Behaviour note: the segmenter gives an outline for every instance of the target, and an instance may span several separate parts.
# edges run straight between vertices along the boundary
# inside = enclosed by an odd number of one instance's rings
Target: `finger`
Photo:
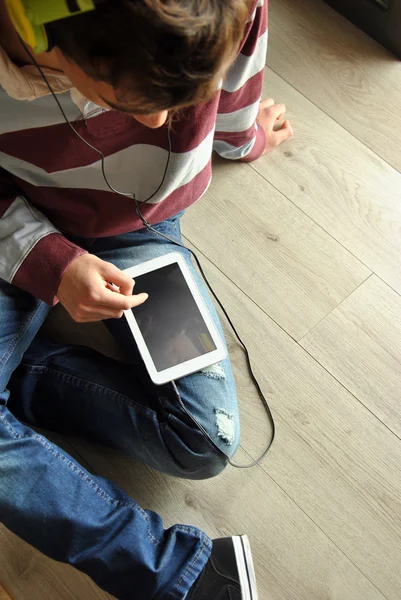
[[[107,282],[106,285],[107,289],[114,292],[119,293],[120,293],[120,288],[114,284],[109,282]]]
[[[71,315],[71,316],[75,322],[82,323],[97,322],[113,318],[120,318],[123,314],[123,310],[110,309],[107,307],[101,307],[95,310],[88,308],[84,308],[80,309],[77,313]]]
[[[277,120],[283,118],[286,112],[286,108],[284,104],[278,104],[262,110],[262,115],[259,111],[258,119],[262,124],[266,133],[269,134],[273,131],[274,128],[277,124]]]
[[[134,280],[119,269],[114,265],[105,261],[102,265],[101,274],[108,284],[113,284],[119,288],[120,294],[127,296],[132,295],[134,284]]]
[[[277,104],[273,106],[268,109],[268,114],[271,119],[275,121],[283,118],[286,112],[286,107],[285,105],[281,103],[282,104]]]
[[[75,320],[79,323],[85,323],[100,322],[105,320],[112,319],[120,318],[124,314],[123,311],[110,311],[112,312],[103,311],[105,312],[89,313]]]
[[[144,293],[139,294],[135,295],[126,296],[109,290],[105,288],[99,298],[97,303],[97,307],[106,307],[111,309],[122,310],[128,310],[145,302],[148,298],[148,294]]]
[[[291,125],[287,119],[283,124],[281,128],[273,133],[275,145],[277,146],[288,139],[292,137],[294,133]]]
[[[77,322],[81,323],[96,322],[108,319],[118,319],[122,317],[125,309],[119,308],[115,308],[108,306],[83,306],[78,309],[75,313],[71,315],[73,319]]]

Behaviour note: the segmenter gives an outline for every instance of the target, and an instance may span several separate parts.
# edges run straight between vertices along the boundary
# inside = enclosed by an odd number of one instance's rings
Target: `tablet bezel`
[[[136,342],[151,379],[155,384],[160,385],[173,381],[208,367],[221,361],[227,357],[227,349],[214,323],[199,289],[183,256],[177,252],[172,252],[123,270],[124,273],[133,278],[171,264],[177,263],[207,327],[216,349],[206,354],[161,371],[157,371],[134,315],[131,309],[124,312],[128,324]]]

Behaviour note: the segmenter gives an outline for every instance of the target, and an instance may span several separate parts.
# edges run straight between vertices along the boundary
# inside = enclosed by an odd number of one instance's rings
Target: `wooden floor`
[[[86,466],[118,483],[144,506],[160,512],[167,525],[184,521],[204,528],[212,537],[246,531],[252,540],[261,600],[401,600],[401,87],[401,63],[319,0],[271,0],[268,66],[264,93],[286,103],[295,131],[294,139],[251,165],[216,161],[214,181],[206,197],[188,212],[184,220],[184,235],[202,256],[204,268],[250,348],[253,361],[277,421],[277,442],[262,465],[246,472],[229,468],[216,480],[195,483],[166,478],[111,451],[75,439],[60,442]],[[104,600],[108,598],[83,575],[46,558],[2,529],[0,533],[0,578],[15,600]],[[242,441],[238,460],[257,456],[269,436],[268,422],[249,381],[241,351],[227,331],[238,384],[242,416]]]

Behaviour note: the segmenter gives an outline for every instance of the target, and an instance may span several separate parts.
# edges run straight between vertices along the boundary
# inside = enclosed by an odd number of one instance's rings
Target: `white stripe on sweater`
[[[22,263],[38,242],[47,235],[58,232],[58,231],[40,211],[33,207],[23,197],[17,197],[4,214],[0,220],[0,278],[11,283]]]
[[[64,118],[52,96],[45,96],[34,100],[30,102],[26,101],[18,101],[10,97],[0,87],[0,101],[1,109],[0,134],[38,128],[64,123]],[[70,93],[68,93],[58,95],[58,99],[68,119],[72,122],[81,116],[81,114],[77,106],[72,102]]]
[[[105,170],[110,184],[118,190],[125,193],[135,193],[138,200],[144,200],[154,192],[158,181],[161,181],[168,156],[168,151],[151,145],[138,144],[129,147],[105,158]],[[84,189],[104,191],[110,191],[101,172],[101,162],[97,161],[89,165],[51,173],[15,157],[0,152],[0,166],[9,172],[27,182],[36,186]],[[214,131],[213,129],[204,140],[194,149],[184,153],[172,153],[166,180],[162,188],[158,193],[149,203],[155,204],[161,201],[175,190],[191,181],[204,169],[211,157]]]
[[[258,2],[253,12],[248,21],[248,23],[252,22],[255,18],[256,14],[258,8],[262,7],[264,4],[264,0],[258,0]]]
[[[236,147],[224,141],[216,140],[213,145],[213,149],[222,157],[226,159],[233,160],[237,160],[243,158],[248,155],[251,151],[256,141],[256,136],[244,145],[240,147]]]
[[[227,92],[234,92],[241,88],[252,77],[265,68],[268,38],[268,33],[267,31],[259,37],[254,53],[249,57],[242,54],[239,54],[234,63],[228,72],[226,77],[223,82],[222,89]]]
[[[218,114],[216,121],[216,131],[221,132],[240,132],[245,131],[251,127],[255,122],[258,113],[260,101],[259,98],[256,102],[246,107],[234,112],[223,114]]]

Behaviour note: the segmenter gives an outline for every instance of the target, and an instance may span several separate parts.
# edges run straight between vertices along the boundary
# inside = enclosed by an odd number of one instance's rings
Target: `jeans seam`
[[[18,334],[9,345],[0,359],[0,375],[2,374],[7,363],[9,359],[16,347],[20,341],[24,336],[27,330],[36,316],[39,311],[41,305],[38,304],[37,308],[33,311],[23,327]]]
[[[187,568],[185,572],[182,576],[181,578],[175,586],[174,590],[173,591],[178,589],[184,581],[190,572],[199,560],[203,553],[207,545],[207,539],[203,538],[203,543],[197,554],[194,558],[190,565]]]
[[[156,421],[157,419],[157,415],[155,411],[148,407],[143,406],[134,400],[123,394],[99,384],[71,374],[65,373],[47,366],[37,365],[32,365],[25,363],[21,363],[21,365],[28,368],[30,373],[40,372],[45,373],[50,373],[58,378],[63,379],[65,383],[74,385],[81,389],[85,389],[85,387],[90,386],[96,389],[100,396],[110,397],[120,403],[145,412],[151,418]]]
[[[82,469],[75,463],[59,452],[42,436],[34,432],[30,432],[24,435],[18,433],[10,423],[6,419],[6,415],[0,413],[0,420],[4,422],[5,427],[15,439],[33,438],[37,441],[50,453],[64,464],[95,492],[99,497],[107,503],[115,507],[129,507],[134,509],[146,522],[148,529],[148,537],[153,545],[157,545],[161,542],[154,537],[150,531],[150,525],[149,518],[145,511],[138,505],[133,500],[128,502],[123,502],[111,496],[100,487],[89,474]]]

